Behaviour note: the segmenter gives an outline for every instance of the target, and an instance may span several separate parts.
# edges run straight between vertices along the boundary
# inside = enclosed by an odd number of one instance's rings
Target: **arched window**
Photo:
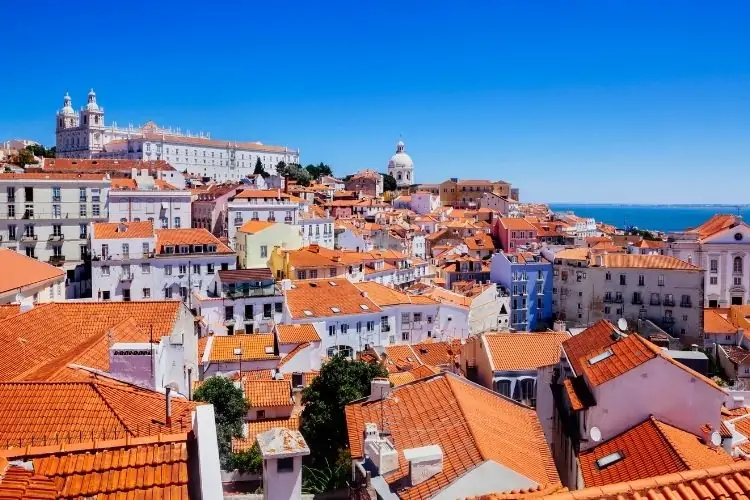
[[[402,180],[402,175],[399,171],[397,178],[399,181]]]
[[[738,256],[734,258],[733,265],[733,272],[736,273],[742,273],[743,271],[743,262],[742,257]]]
[[[493,382],[493,387],[494,391],[506,397],[510,397],[511,389],[511,380],[497,380]]]

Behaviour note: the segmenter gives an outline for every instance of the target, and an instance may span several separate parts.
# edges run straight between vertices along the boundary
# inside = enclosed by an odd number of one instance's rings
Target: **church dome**
[[[86,108],[87,110],[92,111],[98,111],[99,107],[97,103],[96,102],[96,95],[93,89],[93,87],[88,94],[88,102]]]
[[[67,115],[75,115],[75,112],[72,106],[72,102],[71,98],[67,92],[64,98],[64,105],[62,109],[62,114]]]
[[[405,146],[403,141],[399,140],[397,144],[397,149],[396,153],[392,156],[388,164],[388,168],[404,168],[413,169],[413,162],[411,158],[405,151]]]

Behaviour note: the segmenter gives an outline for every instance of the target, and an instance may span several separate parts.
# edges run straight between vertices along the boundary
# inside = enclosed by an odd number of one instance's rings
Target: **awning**
[[[169,207],[167,207],[167,203],[166,201],[162,201],[161,204],[161,208],[165,210]]]

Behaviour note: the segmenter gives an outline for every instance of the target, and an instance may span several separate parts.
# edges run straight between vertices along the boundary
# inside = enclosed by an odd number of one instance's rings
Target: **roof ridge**
[[[123,427],[125,431],[129,433],[132,437],[134,434],[130,428],[129,428],[122,417],[119,414],[112,406],[109,401],[105,396],[99,389],[98,384],[94,384],[93,382],[89,382],[90,385],[92,385],[94,390],[108,409],[109,409],[116,420],[118,420]]]
[[[652,415],[650,415],[649,418],[652,423],[656,428],[658,433],[661,437],[669,446],[677,456],[682,463],[686,468],[691,469],[691,467],[687,460],[685,456],[681,453],[679,448],[674,442],[667,434],[662,427],[662,425],[669,425],[662,422]],[[669,426],[681,430],[683,430],[673,426]]]
[[[63,443],[54,445],[40,446],[27,445],[22,447],[4,449],[0,450],[0,458],[11,458],[30,457],[50,455],[58,453],[67,453],[85,451],[91,451],[96,452],[116,448],[124,448],[155,444],[167,444],[181,442],[186,442],[188,439],[188,433],[177,433],[165,434],[159,433],[159,434],[141,437],[127,436],[126,437],[112,440],[99,440],[85,441],[74,443]]]

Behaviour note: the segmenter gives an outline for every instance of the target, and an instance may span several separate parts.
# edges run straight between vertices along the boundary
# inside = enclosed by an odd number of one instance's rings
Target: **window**
[[[261,245],[260,248],[260,257],[263,258],[267,258],[268,256],[268,249],[267,245]]]
[[[604,313],[609,315],[611,310],[609,306],[605,306],[604,309]]]
[[[106,290],[102,292],[102,300],[110,300],[110,291]]]
[[[589,365],[593,365],[602,361],[608,358],[613,355],[613,351],[610,349],[608,349],[603,352],[592,357],[588,360]]]
[[[740,276],[734,276],[733,278],[733,282],[734,286],[741,286],[742,284],[742,277]]]
[[[87,238],[87,224],[83,223],[81,224],[79,224],[79,233],[80,239],[84,239]]]
[[[330,277],[336,277],[336,270],[335,268],[331,268],[330,271]]]
[[[181,226],[181,218],[179,217],[175,217],[174,220],[174,228],[180,228]]]
[[[710,262],[710,272],[713,273],[717,273],[718,271],[718,259],[711,259]]]
[[[283,302],[276,302],[274,305],[275,314],[276,313],[282,313],[283,307]]]
[[[409,331],[403,330],[402,333],[402,341],[404,341],[408,342],[409,340]]]
[[[381,316],[381,330],[385,332],[386,332],[390,331],[390,327],[387,316]]]
[[[318,277],[317,269],[312,269],[309,271],[309,275],[310,279],[317,279]]]
[[[362,323],[363,322],[359,321],[356,324],[356,331],[357,333],[361,333],[362,331]]]
[[[288,458],[282,458],[277,460],[277,473],[288,473],[294,471],[294,457]]]
[[[410,313],[406,312],[408,313],[402,313],[401,315],[401,319],[402,325],[409,325],[410,323],[411,316]]]
[[[81,187],[80,189],[79,187],[79,199],[82,203],[83,202],[87,200],[87,194],[86,189],[85,187]]]
[[[55,204],[52,208],[53,208],[53,218],[60,218],[61,216],[61,208],[59,204]],[[9,208],[9,213],[11,208],[15,209],[15,205],[10,205]]]
[[[172,275],[172,265],[165,265],[164,269],[165,273],[165,275]]]
[[[306,271],[302,270],[298,270],[297,272],[296,270],[297,275],[297,279],[306,279],[307,273],[306,275]]]
[[[658,286],[664,286],[664,275],[659,275],[658,278]]]
[[[123,301],[125,301],[126,302],[131,300],[131,296],[130,289],[126,289],[128,288],[122,290]]]
[[[263,304],[263,318],[266,319],[270,319],[272,316],[272,309],[273,305],[269,303],[267,304]]]
[[[413,317],[413,321],[416,322],[421,322],[422,320],[422,313],[414,313]]]
[[[15,205],[9,205],[8,208],[8,217],[10,218],[14,218],[15,216]],[[59,209],[59,206],[58,207]]]
[[[638,286],[644,286],[645,284],[645,278],[643,274],[640,274],[638,278]]]
[[[620,273],[619,280],[620,285],[626,285],[627,281],[626,279],[626,275]]]
[[[100,205],[98,204],[93,204],[92,207],[92,216],[95,217],[99,217],[100,215]]]
[[[122,245],[122,257],[124,258],[128,258],[129,256],[129,244],[125,243],[123,244]]]
[[[234,307],[232,306],[225,306],[224,309],[224,316],[225,320],[232,320],[234,317]]]
[[[335,325],[329,325],[328,328],[328,332],[329,336],[335,336],[335,329],[336,331]]]
[[[79,208],[79,216],[82,217],[86,217],[87,215],[87,207],[85,204],[81,204]]]
[[[179,267],[178,273],[179,275],[183,275],[187,274],[187,265],[183,264],[180,264]]]
[[[497,380],[493,382],[493,387],[494,391],[504,396],[509,397],[511,396],[510,390],[511,388],[511,380]]]
[[[150,264],[148,263],[142,263],[141,266],[141,273],[144,274],[150,274]]]
[[[604,469],[624,459],[624,454],[619,451],[618,452],[612,453],[601,458],[596,461],[596,465],[599,470]]]
[[[256,418],[259,420],[265,419],[265,410],[257,410],[256,414]]]
[[[738,256],[736,256],[733,261],[733,272],[736,273],[741,274],[743,271],[743,262],[742,257]]]
[[[347,334],[348,332],[349,325],[347,324],[342,324],[340,327],[342,335],[343,334]]]
[[[108,245],[106,244],[102,244],[101,247],[101,255],[103,259],[107,259],[108,257]]]
[[[432,315],[428,315],[427,318],[427,322],[428,324],[432,324],[433,322],[433,317]]]
[[[193,273],[199,275],[201,272],[201,265],[199,264],[193,264]]]
[[[104,276],[109,276],[110,274],[110,266],[108,266],[104,265],[106,266],[101,266],[101,274]]]
[[[14,242],[17,238],[17,226],[15,225],[9,225],[8,228],[9,240]]]
[[[150,288],[143,288],[142,293],[143,298],[146,299],[150,298],[151,296],[151,292]]]
[[[142,251],[144,255],[148,254],[149,252],[149,244],[148,242],[144,242],[142,245]]]
[[[718,283],[718,277],[715,276],[711,276],[710,279],[710,284],[713,285],[717,285]]]

